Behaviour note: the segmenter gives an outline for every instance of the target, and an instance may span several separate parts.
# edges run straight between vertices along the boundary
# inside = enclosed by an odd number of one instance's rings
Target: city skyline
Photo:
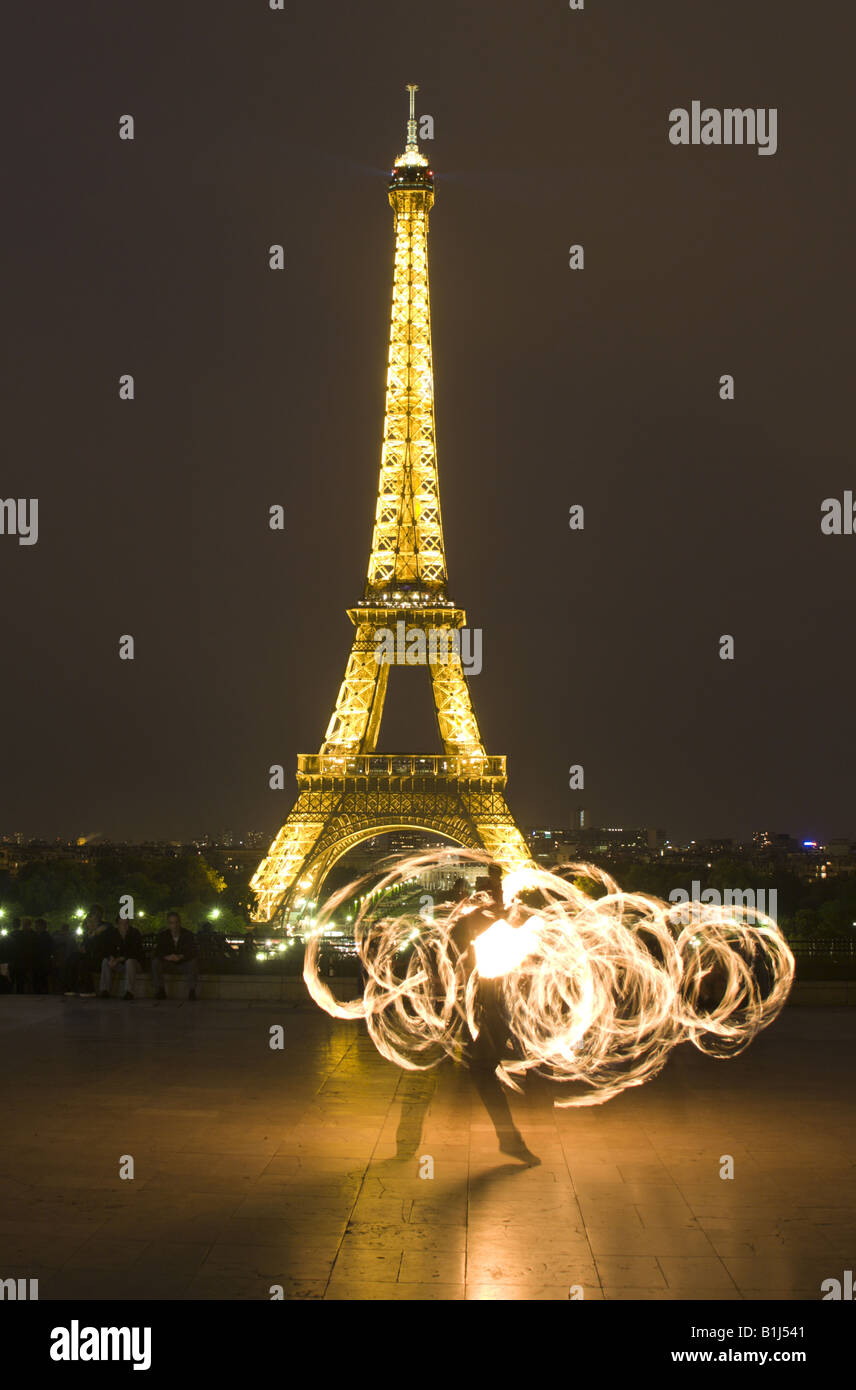
[[[537,824],[521,823],[520,828],[525,837],[551,834],[568,840],[601,834],[656,835],[658,844],[684,848],[695,845],[725,844],[737,847],[771,848],[786,841],[801,849],[822,849],[828,845],[856,844],[856,834],[837,833],[824,837],[810,837],[784,829],[753,830],[747,835],[722,832],[712,835],[698,835],[684,838],[671,835],[666,828],[641,825],[587,824],[583,826],[541,822]],[[109,846],[142,848],[148,845],[187,847],[211,846],[221,848],[245,846],[255,848],[267,846],[272,831],[258,828],[241,832],[226,830],[219,833],[205,832],[193,834],[186,838],[155,837],[133,838],[116,838],[105,835],[27,835],[20,832],[0,832],[0,845],[15,845],[27,847],[58,845],[81,849]],[[418,835],[441,837],[441,833],[412,826],[403,832]],[[377,836],[400,832],[378,829]]]

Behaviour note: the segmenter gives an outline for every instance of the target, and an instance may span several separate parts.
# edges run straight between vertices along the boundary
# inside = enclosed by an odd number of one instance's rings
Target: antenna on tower
[[[406,90],[409,92],[409,118],[407,124],[407,143],[406,148],[408,152],[415,151],[418,149],[417,142],[417,126],[415,114],[415,94],[418,89],[418,84],[407,84]]]

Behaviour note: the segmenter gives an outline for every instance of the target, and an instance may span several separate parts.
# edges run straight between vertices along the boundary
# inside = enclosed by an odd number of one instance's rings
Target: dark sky
[[[388,169],[404,145],[405,82],[419,82],[418,110],[434,116],[437,189],[430,244],[439,467],[451,595],[484,633],[484,669],[470,684],[488,751],[509,755],[509,802],[521,823],[569,823],[580,804],[600,823],[661,826],[674,835],[737,834],[759,826],[801,834],[854,834],[854,536],[821,536],[820,502],[856,486],[852,449],[852,17],[840,2],[780,0],[589,0],[578,14],[560,0],[297,4],[272,14],[265,0],[138,2],[21,5],[6,17],[5,228],[12,274],[5,319],[3,496],[40,498],[38,545],[0,535],[3,641],[0,833],[165,838],[278,826],[290,809],[296,753],[318,751],[338,689],[353,632],[343,610],[362,594],[377,490],[392,262]],[[778,152],[670,145],[667,113],[692,103],[778,108]],[[381,748],[434,749],[426,673],[394,670]],[[269,764],[285,765],[289,790],[268,791]],[[270,503],[286,506],[286,533],[268,531]],[[120,373],[136,376],[136,402],[117,400]],[[267,247],[284,243],[286,271],[268,270]],[[568,531],[568,507],[585,504],[585,532]],[[569,764],[584,764],[585,792],[568,791]],[[118,660],[120,634],[135,635],[136,661]],[[585,245],[585,271],[568,270],[568,246]],[[117,139],[123,112],[136,117],[135,142]],[[718,400],[723,372],[736,377],[735,402]],[[721,633],[736,637],[736,660],[718,659]]]

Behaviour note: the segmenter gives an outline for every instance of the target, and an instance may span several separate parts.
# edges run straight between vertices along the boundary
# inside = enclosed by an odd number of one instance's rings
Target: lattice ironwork
[[[299,755],[297,801],[252,880],[256,920],[268,921],[293,905],[314,899],[334,862],[364,838],[404,827],[420,827],[471,848],[481,847],[509,869],[531,863],[525,843],[504,800],[505,759],[485,753],[459,653],[441,644],[466,623],[466,614],[445,597],[446,569],[437,472],[427,242],[429,213],[434,201],[434,176],[416,143],[415,86],[411,87],[406,151],[395,163],[388,192],[394,215],[395,249],[384,428],[377,504],[365,596],[348,614],[356,630],[340,691],[319,754]],[[435,710],[444,755],[375,753],[391,665],[379,658],[379,638],[401,622],[435,640],[446,658],[429,662]]]

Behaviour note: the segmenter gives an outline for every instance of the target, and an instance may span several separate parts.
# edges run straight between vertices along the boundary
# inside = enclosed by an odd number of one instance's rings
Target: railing
[[[229,945],[221,933],[196,933],[199,969],[201,973],[221,974],[252,973],[299,974],[303,965],[303,938],[288,939],[279,934],[274,938],[278,944],[288,941],[287,949],[282,952],[267,945],[269,928],[262,924],[255,927],[256,945],[251,949],[240,949]],[[842,962],[856,960],[856,938],[816,938],[790,939],[789,944],[798,961],[828,962],[839,969],[850,970]],[[321,945],[322,975],[332,968],[338,973],[352,974],[358,970],[352,937],[325,940]],[[148,962],[155,949],[157,933],[143,933],[143,948]],[[264,961],[257,960],[257,954],[264,954]]]
[[[794,955],[800,958],[840,957],[847,958],[856,958],[856,937],[848,938],[821,937],[809,938],[788,938],[788,943]]]
[[[255,943],[250,948],[246,943],[233,944],[221,933],[195,933],[198,971],[203,975],[301,975],[303,968],[305,940],[302,936],[288,938],[279,933],[272,938],[266,924],[255,924]],[[359,964],[352,936],[322,940],[319,952],[319,969],[322,974],[357,975]],[[146,970],[150,970],[150,961],[156,950],[157,932],[143,933],[143,946]]]
[[[203,972],[215,973],[222,969],[236,969],[242,961],[249,958],[247,952],[230,945],[222,933],[195,931],[194,935],[197,951],[198,968]],[[148,962],[156,950],[158,931],[142,932],[143,951]]]
[[[423,776],[454,779],[505,778],[505,757],[476,754],[469,756],[388,754],[314,754],[298,756],[298,775],[338,777],[347,776]]]

